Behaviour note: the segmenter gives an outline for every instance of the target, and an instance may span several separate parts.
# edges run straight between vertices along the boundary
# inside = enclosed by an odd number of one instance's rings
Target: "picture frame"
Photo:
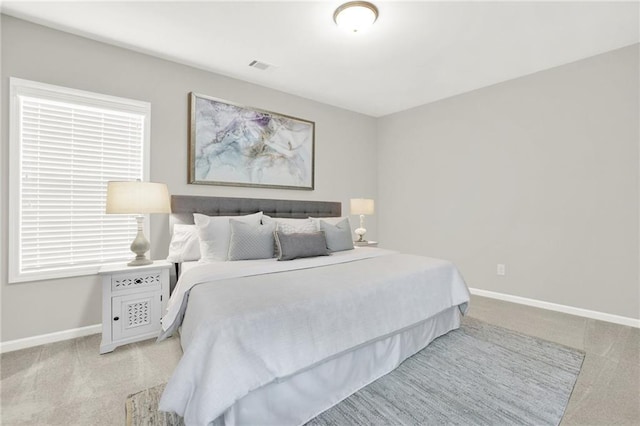
[[[225,100],[191,92],[189,96],[189,184],[198,184],[307,190],[313,190],[315,183],[315,122],[279,113],[241,105]]]

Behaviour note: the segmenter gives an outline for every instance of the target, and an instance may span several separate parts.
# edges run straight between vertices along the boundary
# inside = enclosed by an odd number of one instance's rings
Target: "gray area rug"
[[[310,421],[306,426],[341,425],[436,425],[442,424],[459,425],[557,425],[561,420],[582,365],[584,354],[577,350],[494,326],[466,317],[461,328],[437,339],[424,349],[404,362],[395,370],[372,383]],[[157,405],[165,384],[129,396],[126,405],[128,426],[175,426],[183,424],[181,417],[158,412]]]

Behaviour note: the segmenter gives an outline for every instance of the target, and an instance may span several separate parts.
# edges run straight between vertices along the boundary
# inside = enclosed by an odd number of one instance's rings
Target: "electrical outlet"
[[[497,275],[500,276],[505,276],[506,274],[506,269],[505,264],[497,264]]]

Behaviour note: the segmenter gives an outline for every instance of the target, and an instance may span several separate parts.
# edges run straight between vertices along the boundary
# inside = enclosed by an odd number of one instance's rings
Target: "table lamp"
[[[366,233],[366,230],[364,226],[364,216],[374,214],[374,199],[366,199],[359,198],[355,199],[350,199],[350,213],[356,215],[360,215],[360,223],[359,227],[354,232],[359,237],[357,241],[362,243],[367,242],[363,238]]]
[[[135,259],[128,263],[128,266],[139,266],[154,263],[145,256],[150,248],[150,244],[143,231],[144,215],[152,213],[171,213],[169,195],[166,184],[136,181],[110,181],[107,185],[107,195],[106,214],[129,214],[136,215],[137,227],[137,234],[130,247],[132,252],[136,255]]]

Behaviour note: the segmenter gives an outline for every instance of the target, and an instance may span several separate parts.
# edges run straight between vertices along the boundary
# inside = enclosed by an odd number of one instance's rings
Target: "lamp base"
[[[127,266],[139,266],[148,265],[153,263],[153,261],[149,259],[144,256],[143,258],[139,258],[137,257],[133,260],[128,263],[127,262]]]
[[[366,242],[365,238],[364,240],[364,236],[366,233],[366,229],[362,227],[358,228],[353,232],[357,235],[358,235],[358,239],[357,242]]]
[[[150,245],[149,241],[145,237],[143,232],[143,228],[144,216],[141,215],[136,217],[137,225],[137,233],[136,237],[132,243],[130,247],[131,251],[136,255],[135,259],[127,264],[129,266],[139,266],[146,265],[154,263],[146,257],[146,252],[149,251]]]

